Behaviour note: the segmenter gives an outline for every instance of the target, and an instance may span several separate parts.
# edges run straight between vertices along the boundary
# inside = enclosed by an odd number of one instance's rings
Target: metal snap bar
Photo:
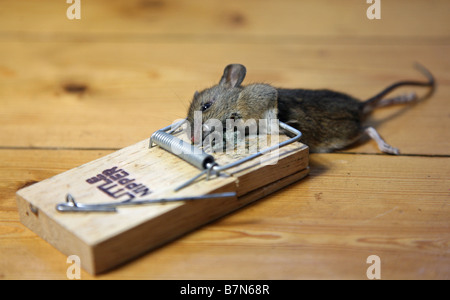
[[[167,133],[167,131],[174,127],[179,128],[187,120],[182,120],[172,126],[168,126],[153,133],[150,139],[150,148],[155,144],[169,152],[179,157],[201,170],[199,174],[188,180],[174,189],[174,191],[178,191],[188,186],[204,175],[208,178],[213,175],[218,175],[223,171],[232,168],[261,156],[269,152],[280,148],[292,143],[300,140],[302,133],[298,130],[290,126],[283,122],[279,121],[279,127],[294,135],[295,136],[285,141],[267,148],[231,163],[221,166],[215,162],[214,157],[193,145],[182,140],[172,135],[173,129]]]

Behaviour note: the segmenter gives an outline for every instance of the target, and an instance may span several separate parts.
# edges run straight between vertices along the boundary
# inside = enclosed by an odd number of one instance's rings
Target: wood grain
[[[310,0],[304,1],[286,0],[275,2],[269,0],[257,1],[245,1],[233,0],[224,2],[219,0],[208,1],[196,0],[187,1],[165,0],[133,0],[124,2],[119,0],[112,1],[104,0],[83,3],[81,18],[82,22],[72,22],[65,17],[68,6],[65,2],[56,3],[50,0],[38,1],[27,0],[25,1],[4,1],[0,14],[6,38],[19,38],[44,39],[76,39],[81,41],[113,38],[127,41],[135,39],[141,40],[148,36],[155,36],[159,39],[179,40],[189,36],[194,36],[200,39],[220,39],[224,37],[241,37],[247,39],[293,39],[306,36],[313,40],[324,37],[329,38],[357,37],[361,42],[386,37],[397,40],[407,38],[448,38],[449,28],[441,25],[447,23],[447,14],[450,4],[444,0],[420,1],[390,1],[382,4],[382,18],[375,23],[367,19],[366,12],[369,6],[365,1],[342,0],[338,2],[331,0]]]
[[[298,142],[278,149],[277,156],[270,153],[227,170],[228,175],[222,174],[208,180],[200,180],[175,193],[175,188],[198,174],[199,170],[178,157],[159,147],[148,148],[149,138],[140,142],[17,191],[17,205],[21,222],[30,229],[66,255],[76,255],[80,258],[82,267],[93,275],[104,272],[139,255],[162,245],[196,228],[242,207],[291,183],[308,175],[308,147]],[[56,205],[65,201],[65,197],[69,192],[79,203],[88,204],[130,202],[141,200],[176,197],[202,196],[222,192],[235,192],[235,197],[192,201],[164,203],[134,207],[119,207],[116,213],[62,213],[55,210]],[[237,160],[236,155],[222,153],[216,161],[222,166]],[[248,155],[237,156],[242,158]]]
[[[325,278],[364,278],[367,267],[365,260],[369,255],[376,254],[382,259],[382,278],[448,278],[448,244],[450,236],[448,230],[448,187],[450,180],[447,158],[432,157],[397,157],[381,155],[313,154],[311,158],[311,175],[305,179],[225,218],[124,266],[97,278],[160,278],[181,279],[255,278],[264,279]],[[65,256],[18,223],[17,215],[2,209],[2,253],[11,259],[1,261],[3,270],[9,270],[3,275],[9,278],[20,278],[25,270],[25,277],[37,278],[48,271],[47,278],[65,278]],[[31,168],[46,176],[47,168],[44,162],[35,160]],[[37,151],[52,157],[55,151],[33,150],[21,156],[26,157]],[[27,169],[18,164],[8,169],[26,174]],[[14,198],[11,194],[4,206],[14,209]],[[30,265],[14,264],[10,261],[21,261],[25,259]],[[214,263],[221,267],[220,272],[209,266]],[[87,279],[92,277],[83,272],[82,277]],[[86,151],[69,151],[84,155]]]
[[[450,61],[448,57],[450,43],[449,0],[382,1],[381,20],[367,20],[367,1],[295,0],[269,1],[172,1],[166,0],[82,1],[82,20],[70,22],[65,15],[68,5],[63,1],[7,1],[0,4],[0,254],[0,279],[65,279],[68,265],[65,256],[20,224],[14,194],[19,188],[45,179],[103,156],[147,138],[154,131],[185,115],[188,103],[194,92],[217,82],[225,65],[231,62],[244,63],[248,69],[246,82],[265,82],[284,87],[330,88],[349,93],[362,99],[369,97],[387,85],[400,79],[418,79],[422,77],[411,67],[416,60],[431,69],[439,85],[433,97],[409,108],[395,107],[377,110],[369,121],[389,143],[401,150],[401,157],[381,155],[373,142],[360,143],[338,154],[315,154],[311,156],[311,173],[308,178],[164,247],[116,270],[95,278],[116,279],[311,279],[366,279],[367,257],[373,254],[381,256],[382,279],[450,279],[448,199],[449,195]],[[82,279],[94,278],[83,271]]]
[[[122,148],[148,137],[152,132],[186,116],[188,104],[195,90],[199,90],[218,82],[224,66],[231,61],[243,62],[248,69],[247,83],[258,82],[269,82],[276,86],[287,87],[330,88],[349,93],[361,99],[367,99],[392,83],[404,79],[420,80],[423,76],[411,66],[418,59],[435,73],[439,87],[432,98],[413,107],[396,107],[381,109],[375,112],[371,124],[376,124],[385,139],[406,154],[446,154],[450,146],[450,131],[440,129],[450,107],[449,101],[450,91],[446,84],[448,64],[440,63],[450,48],[437,46],[426,48],[419,46],[409,46],[407,54],[389,47],[355,46],[348,47],[332,46],[304,46],[299,44],[277,45],[214,45],[201,44],[183,45],[183,54],[174,54],[172,44],[153,45],[141,44],[84,44],[75,47],[76,43],[59,43],[53,42],[26,47],[24,43],[5,43],[0,50],[0,57],[9,58],[2,64],[15,74],[0,81],[0,95],[3,99],[1,126],[4,133],[0,138],[2,146],[39,147],[97,148]],[[379,153],[373,143],[348,151]],[[60,49],[54,55],[43,60],[39,58],[42,54],[56,48]],[[427,90],[406,88],[397,93],[414,91],[423,96]],[[204,62],[198,66],[191,62],[187,64],[187,60]],[[292,60],[299,53],[303,58]],[[247,55],[257,51],[259,56]],[[15,57],[8,57],[8,53],[15,53]],[[114,51],[105,51],[114,46]],[[233,51],[238,55],[227,55]]]

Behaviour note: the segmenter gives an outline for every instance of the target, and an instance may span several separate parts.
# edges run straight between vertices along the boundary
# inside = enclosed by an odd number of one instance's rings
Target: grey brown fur
[[[373,127],[365,127],[363,123],[366,117],[377,107],[413,101],[417,98],[412,94],[389,99],[383,98],[391,91],[401,86],[421,86],[430,87],[433,91],[435,84],[433,76],[425,68],[418,66],[419,70],[427,77],[428,81],[402,81],[391,85],[375,96],[365,101],[361,101],[347,94],[324,89],[319,90],[275,88],[266,84],[251,84],[246,86],[240,85],[246,76],[246,68],[239,64],[231,64],[226,67],[218,84],[195,94],[189,108],[187,119],[193,125],[195,111],[202,111],[202,122],[205,123],[209,119],[218,119],[225,125],[226,119],[256,119],[276,118],[298,129],[303,133],[301,141],[310,147],[311,152],[329,152],[346,147],[359,140],[362,136],[367,135],[376,141],[381,151],[392,154],[399,154],[398,150],[385,142],[379,135]],[[195,134],[204,129],[191,127],[191,135],[193,138]],[[203,136],[208,135],[207,131]]]

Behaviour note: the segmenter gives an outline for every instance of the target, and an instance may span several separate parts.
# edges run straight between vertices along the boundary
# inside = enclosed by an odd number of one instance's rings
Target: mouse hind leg
[[[366,134],[376,142],[380,151],[384,152],[385,153],[397,155],[400,153],[399,149],[393,147],[384,141],[384,140],[375,129],[376,128],[370,127],[368,127],[364,129],[364,133]]]
[[[373,104],[365,106],[363,112],[364,114],[368,114],[370,113],[375,109],[388,106],[405,104],[417,101],[419,100],[416,93],[415,92],[411,92],[409,93],[401,94],[401,95],[394,97],[390,98],[382,99]]]
[[[396,97],[391,98],[383,99],[377,103],[376,108],[384,107],[393,105],[404,104],[412,102],[418,100],[417,94],[413,92],[408,93],[402,94]]]

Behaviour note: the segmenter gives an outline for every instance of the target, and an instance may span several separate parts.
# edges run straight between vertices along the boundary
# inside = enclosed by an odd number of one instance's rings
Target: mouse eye
[[[208,109],[212,104],[211,102],[208,102],[204,104],[201,106],[201,111],[204,111]]]

